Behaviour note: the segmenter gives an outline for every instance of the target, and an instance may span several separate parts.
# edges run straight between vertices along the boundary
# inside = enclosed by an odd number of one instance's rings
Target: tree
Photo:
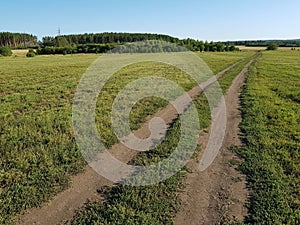
[[[55,46],[55,38],[53,37],[47,36],[42,38],[42,43],[44,47],[49,46]]]
[[[198,49],[200,52],[204,51],[205,48],[203,40],[202,42],[201,40],[198,44]]]
[[[270,43],[269,45],[268,43],[267,50],[277,50],[279,46],[277,43]]]
[[[209,44],[209,51],[216,52],[217,50],[217,46],[216,45],[212,40]]]
[[[216,44],[216,47],[218,52],[222,52],[225,51],[225,45],[224,44],[219,42],[219,43]]]
[[[208,42],[209,41],[205,41],[204,46],[204,51],[208,52],[209,50],[210,52],[210,46]]]
[[[56,46],[59,47],[64,47],[69,46],[69,44],[66,37],[62,36],[58,36],[55,38],[56,42]]]
[[[234,46],[230,46],[229,49],[229,51],[239,51],[239,48],[237,48]]]
[[[0,55],[5,56],[11,56],[12,54],[12,52],[10,48],[4,47],[0,47]]]

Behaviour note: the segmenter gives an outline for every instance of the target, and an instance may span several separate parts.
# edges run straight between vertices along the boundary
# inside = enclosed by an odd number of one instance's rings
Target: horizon
[[[300,38],[300,31],[296,28],[300,19],[300,15],[297,11],[300,6],[300,2],[293,0],[282,2],[278,0],[272,1],[267,0],[263,1],[256,0],[240,2],[234,0],[227,2],[216,0],[212,0],[208,2],[201,2],[194,0],[189,0],[182,2],[176,2],[168,0],[161,2],[154,0],[150,2],[142,2],[134,0],[124,3],[124,1],[114,1],[108,2],[89,0],[83,4],[79,4],[78,1],[72,1],[68,0],[61,2],[56,0],[39,3],[38,1],[24,2],[13,0],[2,3],[2,8],[8,9],[0,14],[0,20],[6,22],[0,25],[0,32],[8,32],[29,33],[37,36],[40,41],[45,36],[57,36],[59,27],[61,31],[61,35],[89,33],[118,32],[135,33],[149,33],[164,34],[182,39],[191,38],[199,40],[218,41],[262,40],[287,40]]]

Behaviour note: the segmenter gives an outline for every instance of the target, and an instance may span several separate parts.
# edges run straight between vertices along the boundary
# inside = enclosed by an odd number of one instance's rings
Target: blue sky
[[[23,32],[35,34],[40,38],[44,36],[56,36],[59,26],[62,34],[99,32],[113,31],[118,32],[146,32],[167,34],[181,38],[189,37],[201,40],[212,40],[217,41],[253,39],[279,39],[300,38],[300,0],[210,0],[206,1],[198,0],[89,0],[82,1],[72,0],[30,0],[26,1],[20,0],[3,0],[1,4],[0,23],[0,31]]]

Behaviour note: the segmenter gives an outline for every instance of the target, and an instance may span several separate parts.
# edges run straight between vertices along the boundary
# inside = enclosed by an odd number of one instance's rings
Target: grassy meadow
[[[91,55],[55,56],[39,56],[34,58],[16,57],[0,58],[0,154],[0,224],[9,224],[15,215],[29,208],[38,206],[69,186],[70,177],[83,169],[85,165],[74,139],[71,123],[72,99],[81,76],[92,62],[100,55]],[[235,150],[245,161],[239,168],[246,174],[251,195],[248,207],[250,212],[244,224],[300,224],[299,147],[299,131],[300,52],[296,51],[264,51],[247,76],[247,82],[242,94],[242,105],[243,121],[241,125],[245,146]],[[107,201],[103,203],[90,203],[68,223],[73,224],[99,223],[126,224],[172,224],[172,217],[178,208],[179,200],[176,193],[182,186],[182,179],[188,170],[184,169],[169,179],[156,185],[144,187],[134,187],[118,185],[106,191]],[[97,124],[102,138],[108,147],[117,141],[112,132],[109,120],[110,107],[115,96],[127,83],[140,77],[153,76],[149,69],[155,68],[156,76],[162,76],[175,81],[187,90],[195,84],[185,74],[175,68],[162,64],[149,62],[142,65],[138,64],[127,67],[115,74],[105,87],[97,102]],[[147,153],[140,154],[131,162],[138,165],[147,165],[165,158],[171,153],[176,145],[176,138],[179,134],[180,121],[176,120],[169,130],[165,141]],[[215,74],[236,62],[251,57],[255,52],[248,51],[235,53],[197,53],[210,67]],[[131,112],[131,125],[135,130],[149,116],[168,103],[160,99],[150,98],[140,101]],[[209,110],[205,96],[201,95],[194,101],[201,116],[200,121],[202,128],[208,127],[210,120]],[[219,81],[224,92],[234,78],[248,61],[244,60],[234,68],[226,73]]]
[[[76,145],[71,124],[72,112],[72,99],[80,78],[88,67],[99,55],[88,54],[90,55],[46,56],[38,56],[33,58],[17,57],[0,57],[0,107],[0,161],[1,165],[0,174],[0,223],[9,223],[14,216],[29,208],[39,206],[57,193],[68,187],[71,175],[76,174],[84,168],[85,164]],[[103,93],[98,99],[97,116],[97,124],[103,139],[109,147],[117,140],[111,134],[111,130],[107,122],[107,118],[110,108],[105,106],[112,104],[113,97],[123,85],[140,76],[148,76],[146,70],[140,72],[139,65],[132,65],[131,67],[125,68],[115,76],[113,82],[107,84]],[[217,72],[240,60],[247,58],[254,53],[244,52],[230,53],[198,53],[211,68],[213,72]],[[153,99],[145,99],[134,111],[131,115],[132,126],[137,127],[147,116],[166,104],[163,100],[153,102]],[[187,89],[193,87],[193,82],[183,73],[175,68],[168,68],[164,65],[149,63],[145,68],[158,68],[156,75],[171,78]],[[201,104],[205,104],[205,99],[201,99]]]
[[[300,115],[300,52],[293,51],[271,51],[269,52],[263,52],[262,56],[251,69],[247,77],[247,82],[242,95],[242,107],[243,121],[241,125],[245,146],[236,151],[246,160],[240,167],[241,171],[247,175],[248,186],[251,192],[249,206],[249,214],[244,224],[266,224],[271,225],[278,224],[286,224],[293,225],[300,224]]]
[[[89,203],[70,221],[66,222],[66,224],[78,225],[83,224],[158,224],[173,224],[173,219],[180,206],[180,199],[178,193],[184,186],[183,179],[185,175],[189,172],[189,168],[185,167],[171,177],[166,180],[154,185],[136,187],[125,185],[117,185],[103,192],[106,196],[106,202],[93,202]],[[166,159],[175,149],[181,134],[180,125],[180,118],[177,118],[172,124],[163,142],[155,148],[143,153],[139,153],[131,162],[135,165],[148,166]],[[194,99],[194,103],[198,111],[200,126],[203,130],[210,125],[210,109],[208,103],[203,93]],[[254,55],[248,53],[243,56],[249,56],[237,66],[226,73],[219,80],[220,85],[224,93],[228,89],[232,81],[241,71],[249,61],[248,57]],[[231,61],[224,59],[224,65],[216,64],[219,71],[234,63],[242,59],[236,55],[231,55]],[[226,55],[218,53],[216,56],[219,60],[215,59],[213,54],[206,55],[206,59],[213,63],[220,62],[220,59]],[[187,147],[186,151],[188,151],[188,142]]]

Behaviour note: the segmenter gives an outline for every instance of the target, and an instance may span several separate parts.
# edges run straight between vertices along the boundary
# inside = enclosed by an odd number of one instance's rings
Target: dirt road
[[[231,151],[228,148],[232,146],[239,146],[242,144],[239,138],[239,130],[238,126],[241,121],[241,117],[239,109],[239,97],[244,81],[244,76],[253,60],[252,59],[245,67],[237,77],[233,81],[225,96],[225,100],[227,109],[227,122],[226,133],[221,150],[211,166],[203,172],[198,171],[200,154],[199,158],[190,162],[189,165],[193,172],[188,175],[186,179],[186,188],[181,195],[183,203],[181,210],[174,219],[174,223],[177,225],[187,224],[192,225],[213,225],[217,224],[223,220],[234,220],[234,218],[241,220],[247,215],[247,210],[244,205],[247,199],[248,193],[246,185],[245,177],[236,170],[234,165],[241,160]],[[204,150],[209,136],[209,132],[200,137],[199,143]]]

